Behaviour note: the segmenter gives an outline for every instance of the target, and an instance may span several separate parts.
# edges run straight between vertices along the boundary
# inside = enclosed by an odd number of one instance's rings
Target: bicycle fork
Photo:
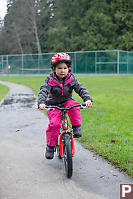
[[[68,140],[71,142],[72,156],[76,155],[75,154],[74,139],[72,134],[70,133],[72,132],[67,131],[63,131],[60,135],[59,140],[60,154],[60,155],[63,159],[64,155],[64,146],[63,148],[65,140],[65,136],[69,136],[70,139]]]
[[[66,111],[63,112],[65,113],[61,115],[62,125],[62,131],[59,137],[59,142],[60,152],[60,156],[63,157],[64,157],[64,147],[63,147],[65,143],[65,136],[69,136],[69,141],[71,142],[72,156],[76,155],[75,154],[74,139],[72,133],[69,131],[68,130],[67,120],[66,115]]]

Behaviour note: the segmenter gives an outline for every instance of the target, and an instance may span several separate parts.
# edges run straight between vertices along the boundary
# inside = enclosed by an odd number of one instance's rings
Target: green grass
[[[0,103],[1,101],[8,92],[9,90],[9,88],[5,86],[0,84]]]
[[[82,76],[78,77],[79,81],[87,88],[91,95],[93,99],[93,109],[85,109],[81,111],[82,121],[82,127],[83,137],[79,139],[83,143],[84,147],[97,153],[107,159],[118,167],[122,170],[128,172],[126,173],[133,177],[133,76]],[[24,84],[31,87],[34,91],[37,96],[39,89],[45,78],[46,77],[0,77],[0,79],[13,82]],[[82,99],[78,95],[74,93],[74,98],[82,104]]]

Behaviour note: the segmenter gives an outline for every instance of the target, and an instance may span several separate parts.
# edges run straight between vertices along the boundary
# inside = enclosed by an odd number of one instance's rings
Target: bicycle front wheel
[[[65,166],[66,174],[68,178],[71,178],[73,173],[73,169],[72,154],[71,141],[71,137],[69,136],[65,136],[64,149],[64,162]]]

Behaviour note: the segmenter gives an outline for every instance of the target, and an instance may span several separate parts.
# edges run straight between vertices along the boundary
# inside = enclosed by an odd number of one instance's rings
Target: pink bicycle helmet
[[[70,66],[72,62],[72,60],[70,56],[66,53],[58,53],[56,54],[52,57],[50,62],[52,66],[56,66],[56,64],[63,62],[69,65]]]

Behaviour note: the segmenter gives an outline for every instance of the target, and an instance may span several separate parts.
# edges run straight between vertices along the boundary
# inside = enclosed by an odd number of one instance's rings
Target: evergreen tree
[[[0,54],[33,53],[67,51],[96,50],[112,50],[116,49],[123,50],[133,50],[133,45],[132,47],[133,39],[133,17],[132,13],[133,7],[133,0],[124,1],[126,0],[101,0],[103,1],[95,0],[27,0],[8,0],[7,8],[7,14],[4,20],[4,26],[1,26],[0,31]]]

